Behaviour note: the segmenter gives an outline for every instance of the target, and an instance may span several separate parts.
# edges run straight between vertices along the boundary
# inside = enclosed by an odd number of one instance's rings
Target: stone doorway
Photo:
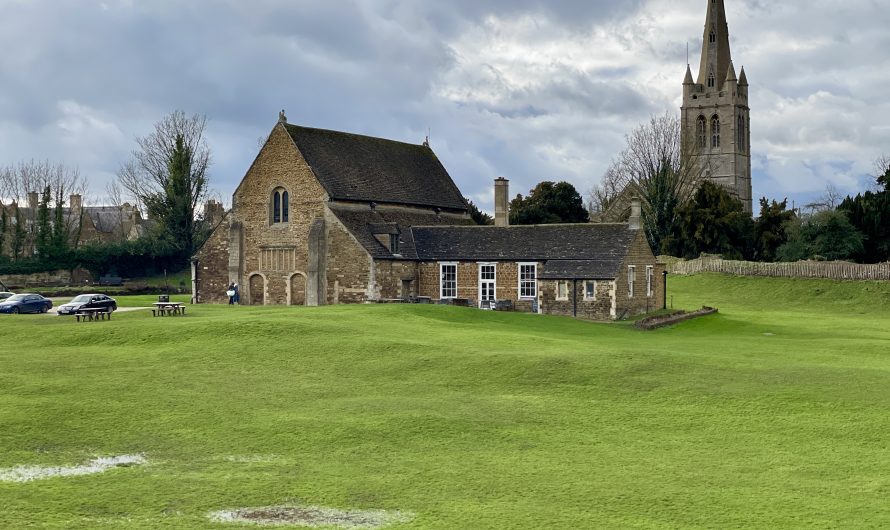
[[[290,280],[290,305],[295,306],[301,306],[306,305],[306,278],[303,274],[297,273],[292,276]]]
[[[256,274],[249,278],[249,301],[250,305],[264,305],[265,301],[265,279],[262,275]]]

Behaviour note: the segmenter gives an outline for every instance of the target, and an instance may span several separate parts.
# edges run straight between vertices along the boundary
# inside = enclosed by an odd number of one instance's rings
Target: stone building
[[[683,141],[694,143],[705,177],[722,186],[743,202],[746,212],[752,213],[752,188],[750,142],[750,110],[748,106],[748,80],[743,66],[737,78],[731,55],[728,28],[723,0],[707,0],[708,4],[698,76],[695,81],[689,64],[683,84],[683,102],[681,112]]]
[[[192,261],[194,302],[225,303],[227,286],[233,282],[240,285],[242,303],[253,305],[317,305],[405,300],[427,300],[437,303],[463,303],[487,309],[498,303],[525,311],[572,315],[593,319],[611,319],[662,307],[662,266],[657,263],[639,226],[639,207],[635,224],[522,226],[507,226],[508,181],[496,180],[496,227],[473,226],[464,198],[426,141],[420,145],[287,124],[284,113],[233,195],[233,205]]]
[[[144,219],[138,209],[128,203],[118,206],[84,206],[81,194],[71,194],[66,207],[62,208],[65,226],[69,233],[69,244],[74,247],[92,243],[110,243],[136,239],[145,234],[152,222]],[[34,243],[37,232],[37,221],[39,202],[38,192],[29,192],[27,206],[21,206],[15,201],[0,206],[5,211],[9,226],[2,242],[2,254],[10,255],[15,224],[20,221],[24,224],[25,239],[21,251],[24,256],[34,255]],[[51,219],[55,211],[52,205],[48,211]]]

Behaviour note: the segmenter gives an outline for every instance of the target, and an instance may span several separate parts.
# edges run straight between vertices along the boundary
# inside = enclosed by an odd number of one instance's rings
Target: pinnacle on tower
[[[695,83],[694,82],[691,70],[691,66],[687,63],[687,69],[685,77],[683,84],[686,85],[692,85]]]
[[[733,64],[731,60],[730,61],[729,67],[726,78],[726,82],[732,82],[737,81],[736,73]]]
[[[744,65],[741,70],[738,82],[739,86],[748,86],[748,82],[744,67]]]

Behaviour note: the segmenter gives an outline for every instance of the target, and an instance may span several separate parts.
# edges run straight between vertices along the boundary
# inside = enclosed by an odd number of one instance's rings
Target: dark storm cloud
[[[133,136],[146,134],[154,121],[175,108],[208,115],[214,159],[213,178],[221,196],[229,196],[256,153],[258,138],[268,133],[283,106],[292,122],[419,142],[431,128],[434,147],[464,192],[483,204],[491,195],[491,179],[502,174],[512,179],[515,192],[525,192],[541,179],[567,178],[583,189],[596,180],[622,145],[624,133],[651,115],[677,106],[688,40],[696,65],[705,1],[459,0],[338,0],[325,2],[298,0],[88,1],[0,0],[0,84],[0,161],[7,163],[24,158],[47,158],[79,165],[98,196],[133,147]],[[795,3],[727,0],[737,68],[744,63],[752,83],[754,145],[761,149],[755,191],[774,195],[792,187],[820,187],[839,170],[848,183],[868,165],[889,133],[884,92],[887,70],[887,10],[867,1]]]

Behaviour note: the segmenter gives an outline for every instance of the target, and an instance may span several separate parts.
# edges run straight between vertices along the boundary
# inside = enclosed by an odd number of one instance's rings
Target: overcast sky
[[[484,209],[492,210],[492,180],[499,175],[511,179],[511,193],[526,192],[540,180],[568,180],[583,192],[600,179],[608,163],[623,147],[624,134],[654,113],[679,112],[688,41],[693,69],[698,64],[707,0],[194,0],[184,1],[0,0],[0,166],[31,158],[76,165],[89,180],[94,203],[135,146],[134,138],[149,133],[154,122],[175,108],[209,117],[209,143],[213,152],[212,187],[227,203],[283,107],[292,123],[420,143],[430,129],[432,147],[464,193]],[[726,0],[735,68],[745,67],[749,79],[755,197],[790,198],[800,203],[821,195],[829,181],[846,194],[862,190],[870,183],[874,159],[890,150],[890,5],[886,0]]]

